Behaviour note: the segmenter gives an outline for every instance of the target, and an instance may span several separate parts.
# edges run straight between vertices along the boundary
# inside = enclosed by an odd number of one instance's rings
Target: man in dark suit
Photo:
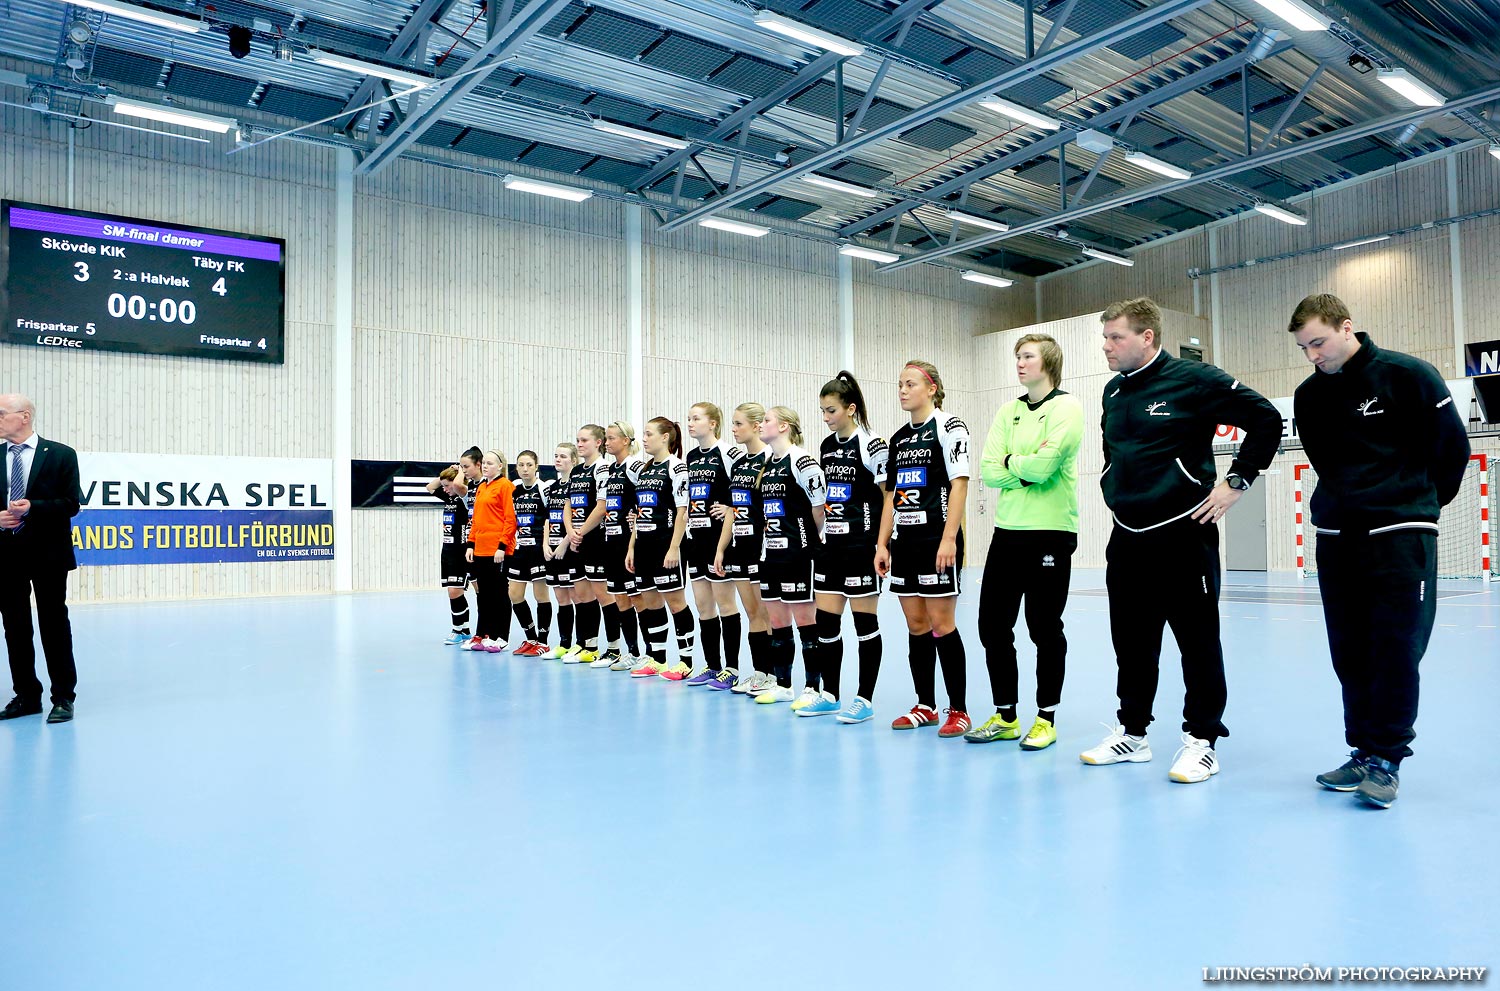
[[[43,685],[36,676],[31,601],[34,591],[42,642],[51,684],[50,724],[72,720],[77,679],[66,599],[68,573],[76,568],[70,519],[79,512],[81,499],[77,457],[73,448],[39,437],[34,430],[35,410],[31,401],[19,394],[0,394],[0,470],[5,480],[7,499],[0,517],[0,618],[3,622],[15,697],[0,711],[0,720],[40,714]]]

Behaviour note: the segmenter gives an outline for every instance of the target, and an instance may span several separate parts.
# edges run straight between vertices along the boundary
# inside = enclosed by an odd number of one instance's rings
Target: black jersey
[[[470,513],[464,497],[449,494],[440,488],[437,493],[443,504],[442,527],[442,541],[444,545],[462,545],[467,541]]]
[[[811,509],[825,504],[826,489],[824,472],[815,459],[801,448],[794,446],[781,458],[771,457],[761,478],[759,489],[764,526],[764,558],[767,562],[799,559],[821,541]]]
[[[646,458],[631,461],[626,468],[635,485],[636,494],[634,529],[638,546],[643,543],[670,543],[679,513],[688,510],[688,468],[677,456],[668,456],[665,460],[657,461]]]
[[[472,520],[474,507],[478,489],[481,482],[480,480],[470,481],[464,477],[464,482],[466,486],[466,492],[462,499],[464,510],[464,521],[461,536],[461,542],[467,542],[469,535],[469,527]]]
[[[570,476],[569,493],[569,502],[574,528],[580,528],[592,512],[597,502],[604,497],[604,492],[610,466],[601,458],[592,465],[579,465]]]
[[[893,539],[937,542],[941,540],[948,517],[949,496],[952,479],[969,477],[969,432],[963,421],[939,411],[920,425],[905,424],[896,431],[890,442],[890,460],[885,489],[893,493],[894,528]]]
[[[516,485],[512,494],[513,505],[517,523],[516,548],[541,548],[547,514],[547,494],[550,484],[539,481],[530,487],[520,484]]]
[[[736,462],[745,456],[742,448],[720,443],[706,449],[695,447],[686,454],[689,479],[689,498],[687,539],[717,544],[719,521],[713,519],[709,510],[715,504],[730,504],[730,474]]]
[[[730,504],[733,510],[732,547],[740,554],[751,554],[758,560],[760,556],[763,526],[763,519],[758,486],[762,469],[771,453],[769,448],[763,448],[759,453],[746,455],[737,461],[731,470],[730,485]]]
[[[628,539],[630,532],[628,518],[635,506],[636,488],[632,473],[648,460],[644,455],[636,454],[626,462],[610,464],[605,490],[606,512],[601,525],[606,540]]]
[[[558,479],[550,487],[546,495],[547,515],[547,540],[549,546],[555,547],[566,539],[565,514],[569,511],[571,500],[571,476],[566,479]]]
[[[873,436],[863,428],[857,428],[847,440],[832,432],[822,441],[820,460],[826,478],[827,494],[827,514],[824,532],[828,548],[868,547],[877,541],[887,473],[888,449],[884,439]]]

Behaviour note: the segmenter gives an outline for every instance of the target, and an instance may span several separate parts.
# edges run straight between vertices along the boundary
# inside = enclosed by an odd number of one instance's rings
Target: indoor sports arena
[[[0,698],[0,986],[96,991],[500,988],[864,989],[895,985],[1160,991],[1217,985],[1484,984],[1492,979],[1500,868],[1483,866],[1500,799],[1483,781],[1500,677],[1500,534],[1491,495],[1500,450],[1500,9],[1488,0],[7,0],[0,14],[0,604],[10,685]]]

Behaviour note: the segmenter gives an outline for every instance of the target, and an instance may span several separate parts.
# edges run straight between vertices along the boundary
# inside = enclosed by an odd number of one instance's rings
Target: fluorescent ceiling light
[[[1192,171],[1185,169],[1137,151],[1128,153],[1125,157],[1126,161],[1140,168],[1168,177],[1178,179],[1191,179]]]
[[[714,217],[710,217],[699,222],[702,227],[753,237],[760,237],[770,233],[770,228],[757,225]]]
[[[1300,226],[1308,224],[1307,217],[1273,204],[1265,203],[1256,203],[1252,209],[1287,224]]]
[[[530,179],[513,175],[507,175],[502,178],[502,183],[505,189],[530,193],[577,202],[581,202],[595,195],[592,190],[578,187]]]
[[[108,13],[125,18],[174,30],[185,33],[199,33],[204,27],[200,20],[161,11],[154,10],[114,0],[68,0],[74,6],[83,7]]]
[[[1084,255],[1100,260],[1127,267],[1135,265],[1133,259],[1090,247],[1087,247],[1081,250]]]
[[[232,119],[180,109],[175,107],[120,98],[115,98],[109,103],[114,112],[130,116],[154,120],[175,125],[222,134],[237,126],[237,122]]]
[[[1488,150],[1490,155],[1500,160],[1500,143],[1490,144]]]
[[[1391,235],[1387,234],[1383,234],[1354,240],[1333,246],[1332,250],[1342,250],[1358,246],[1389,240]]]
[[[1261,6],[1286,22],[1295,29],[1303,31],[1326,31],[1332,23],[1331,19],[1300,0],[1254,0]]]
[[[309,53],[315,63],[363,75],[373,76],[410,86],[422,86],[436,81],[434,78],[358,59],[319,50],[313,50]]]
[[[1036,112],[999,97],[988,97],[978,102],[980,106],[1010,118],[1047,130],[1058,130],[1061,126],[1060,121]]]
[[[1432,107],[1442,106],[1446,101],[1446,97],[1402,68],[1377,70],[1377,80],[1417,106]]]
[[[863,198],[875,198],[881,195],[878,191],[869,188],[814,174],[807,174],[800,177],[802,181],[828,189]]]
[[[857,245],[849,244],[839,247],[839,254],[851,257],[860,258],[882,263],[891,263],[899,260],[900,256],[894,253],[867,248]]]
[[[986,217],[949,209],[946,216],[954,222],[1001,232],[1006,232],[1010,230],[1010,226],[1003,222]]]
[[[767,10],[763,10],[755,14],[754,21],[759,28],[803,42],[807,45],[849,57],[859,56],[865,51],[864,47],[847,39],[818,29]]]
[[[1006,289],[1014,284],[1014,280],[989,275],[973,271],[964,271],[961,276],[962,280]]]
[[[690,142],[656,132],[625,126],[601,119],[594,119],[593,128],[609,133],[677,150],[690,148]]]

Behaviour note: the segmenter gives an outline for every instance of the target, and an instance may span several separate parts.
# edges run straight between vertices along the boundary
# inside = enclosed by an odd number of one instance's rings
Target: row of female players
[[[901,600],[917,702],[891,724],[898,730],[940,724],[939,735],[980,742],[1021,737],[1013,699],[976,729],[963,702],[967,656],[954,616],[961,589],[962,528],[970,470],[969,431],[961,419],[942,413],[944,393],[940,371],[927,361],[910,361],[899,376],[899,403],[909,418],[888,443],[871,432],[864,395],[851,373],[841,372],[821,389],[820,408],[828,433],[816,458],[805,450],[801,417],[789,407],[741,403],[726,424],[719,406],[705,401],[691,406],[685,429],[665,416],[649,420],[638,439],[629,423],[589,424],[553,451],[554,482],[542,483],[535,451],[517,456],[518,483],[508,481],[502,453],[471,449],[432,486],[445,501],[443,572],[455,628],[446,642],[466,650],[507,651],[512,614],[526,633],[514,653],[742,694],[763,705],[787,702],[798,717],[833,715],[843,724],[870,721],[883,648],[876,607],[884,584]],[[852,613],[859,662],[857,695],[846,705],[840,701],[844,611]],[[1020,371],[1029,394],[1059,395],[1033,341]],[[1040,750],[1055,742],[1055,699],[1043,704],[1021,746]],[[939,659],[951,705],[939,716],[935,681]],[[794,656],[800,641],[805,677],[800,695],[793,690]],[[477,614],[473,633],[469,629],[465,584],[475,585]],[[1009,650],[1009,675],[991,670],[992,681],[1016,685],[1014,649]],[[751,672],[741,671],[741,642],[748,644]],[[549,642],[555,597],[558,643]],[[676,660],[669,659],[669,628],[676,641]],[[698,628],[686,598],[692,588]]]

